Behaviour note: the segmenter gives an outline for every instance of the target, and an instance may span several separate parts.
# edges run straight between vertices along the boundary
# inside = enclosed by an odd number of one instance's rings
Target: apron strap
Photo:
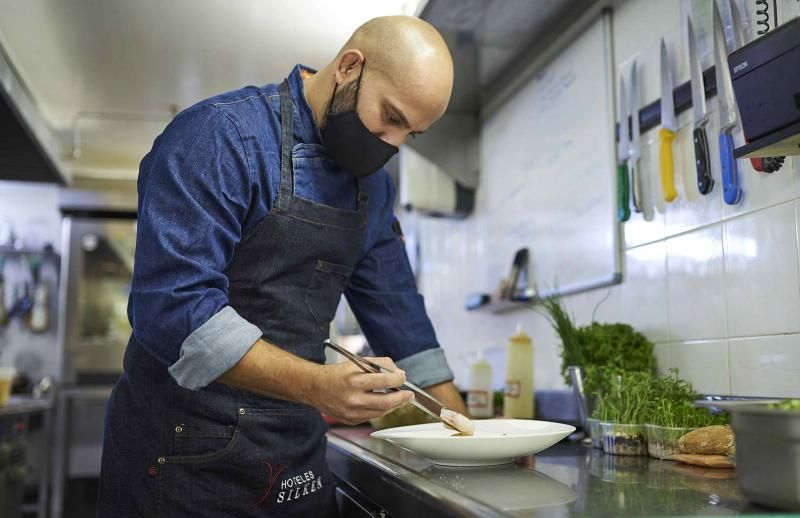
[[[281,167],[279,192],[292,197],[294,189],[292,154],[293,142],[293,103],[288,80],[284,80],[279,86],[281,114]],[[366,227],[368,197],[366,179],[360,176],[357,180],[358,189],[357,202],[357,209],[360,215],[362,227]]]
[[[364,178],[358,178],[357,183],[358,187],[357,202],[357,208],[359,215],[362,228],[366,228],[368,213],[368,200],[369,198],[367,190],[366,181]]]
[[[293,142],[293,103],[287,79],[279,85],[281,116],[281,167],[279,192],[288,195],[292,196],[294,187],[293,176],[292,154]]]

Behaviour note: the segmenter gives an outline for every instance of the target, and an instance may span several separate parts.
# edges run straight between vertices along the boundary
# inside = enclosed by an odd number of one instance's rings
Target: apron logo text
[[[276,503],[280,504],[302,498],[317,491],[322,488],[322,477],[316,477],[313,471],[308,471],[303,474],[281,480],[281,491],[277,494]]]

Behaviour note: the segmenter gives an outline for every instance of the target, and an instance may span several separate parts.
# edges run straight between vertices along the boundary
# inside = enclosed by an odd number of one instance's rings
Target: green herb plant
[[[667,427],[684,428],[695,428],[719,424],[724,424],[728,421],[725,416],[711,414],[707,409],[694,406],[694,401],[700,397],[690,383],[680,378],[677,369],[670,369],[669,375],[652,379],[650,392],[651,402],[648,411],[647,422],[654,425]]]
[[[652,376],[649,372],[637,372],[624,372],[610,378],[607,389],[598,396],[596,407],[591,416],[602,421],[624,424],[644,424],[649,416],[651,402]]]
[[[566,375],[568,366],[582,366],[584,363],[580,348],[577,330],[570,316],[562,305],[559,298],[555,297],[544,299],[542,305],[553,328],[561,339],[562,343],[561,355],[562,361],[561,371],[567,383],[571,383],[568,375]]]
[[[587,326],[576,327],[572,318],[567,312],[557,296],[545,300],[542,304],[546,316],[562,342],[561,355],[561,372],[566,384],[572,384],[566,367],[576,365],[583,369],[584,391],[591,396],[596,396],[605,390],[610,379],[625,372],[638,372],[653,373],[655,368],[655,359],[653,353],[653,344],[645,337],[626,324],[620,323],[600,323],[594,322]]]
[[[651,424],[659,426],[681,428],[694,428],[727,423],[727,416],[710,414],[706,408],[695,407],[693,403],[699,396],[690,383],[679,378],[677,369],[670,369],[669,375],[662,377],[654,377],[645,372],[624,372],[611,378],[605,391],[598,397],[596,406],[592,416],[603,421],[627,424]]]

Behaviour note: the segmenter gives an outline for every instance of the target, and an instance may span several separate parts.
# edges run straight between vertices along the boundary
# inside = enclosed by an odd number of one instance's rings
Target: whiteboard
[[[620,226],[616,218],[614,71],[610,15],[608,11],[544,65],[507,100],[484,119],[481,137],[481,200],[487,219],[487,232],[493,247],[489,267],[494,274],[508,272],[515,250],[528,246],[530,253],[529,285],[538,289],[540,295],[574,293],[621,282]]]

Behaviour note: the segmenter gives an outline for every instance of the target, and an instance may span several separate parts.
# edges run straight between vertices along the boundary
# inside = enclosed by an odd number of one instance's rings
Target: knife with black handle
[[[708,142],[705,127],[701,126],[694,129],[693,135],[694,141],[695,161],[697,176],[697,183],[700,194],[705,195],[709,194],[713,189],[715,183],[711,174]]]
[[[691,79],[691,92],[694,127],[693,135],[698,189],[701,195],[706,195],[712,192],[715,184],[711,172],[708,141],[705,128],[708,122],[705,98],[705,90],[702,69],[697,51],[697,44],[691,18],[687,18],[687,25],[690,73]]]

